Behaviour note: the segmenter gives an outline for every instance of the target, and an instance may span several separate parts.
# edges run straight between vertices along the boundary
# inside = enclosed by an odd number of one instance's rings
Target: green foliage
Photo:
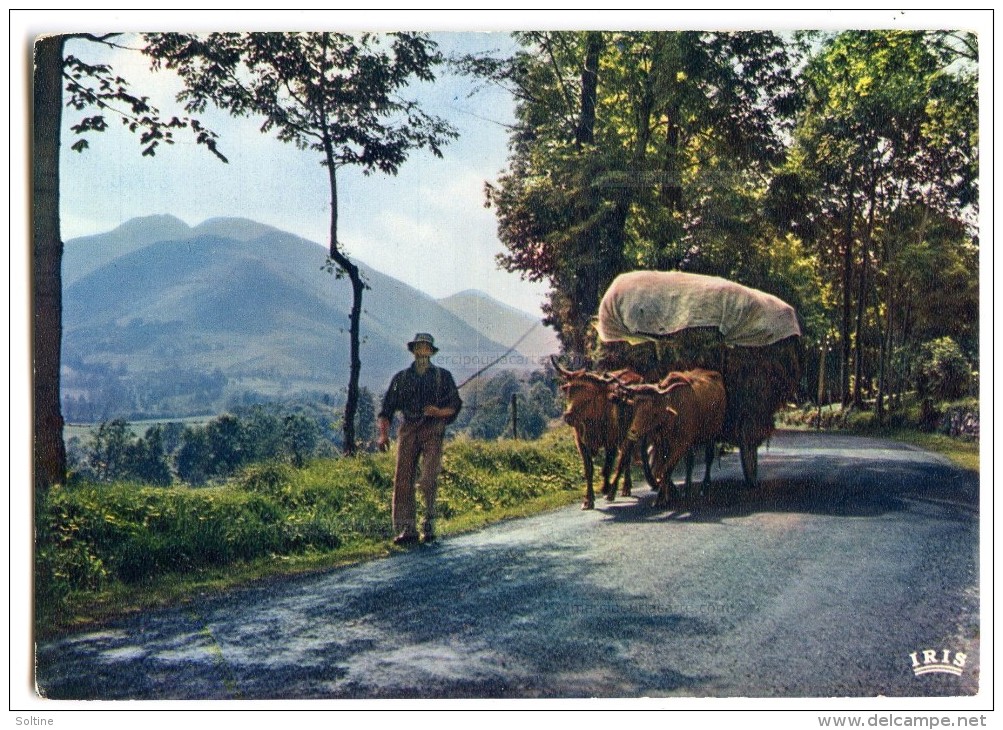
[[[560,415],[561,407],[558,397],[557,380],[552,370],[538,371],[526,378],[521,379],[509,371],[503,371],[489,378],[471,382],[463,391],[464,406],[457,420],[451,427],[454,432],[463,434],[473,439],[490,440],[512,436],[512,396],[516,397],[518,439],[537,439],[544,433],[551,420]]]
[[[821,278],[835,283],[839,302],[830,303],[831,321],[837,322],[842,398],[848,403],[852,371],[853,401],[859,404],[871,380],[883,393],[900,391],[906,382],[901,361],[923,340],[947,334],[971,344],[978,317],[976,234],[978,183],[977,72],[969,60],[970,36],[917,31],[848,31],[825,38],[800,75],[804,101],[786,164],[770,185],[767,206],[772,223],[796,235],[816,254]]]
[[[86,449],[81,454],[77,445],[70,452],[73,460],[77,461],[75,478],[89,479],[101,482],[132,479],[156,485],[165,485],[171,482],[171,472],[164,446],[161,427],[150,427],[142,438],[135,439],[128,423],[120,418],[100,424],[93,433]]]
[[[554,285],[546,309],[549,323],[556,325],[567,352],[581,356],[588,350],[589,324],[603,292],[617,274],[635,268],[680,268],[709,273],[745,257],[760,230],[755,181],[783,158],[780,133],[788,121],[793,96],[792,73],[786,45],[773,33],[619,32],[531,32],[516,34],[524,49],[508,63],[468,58],[464,70],[516,87],[518,124],[512,135],[510,168],[488,192],[488,202],[498,211],[499,235],[508,252],[499,258],[502,265],[533,280],[548,280]]]
[[[197,144],[203,145],[223,162],[228,162],[217,148],[217,135],[194,118],[162,117],[159,110],[149,104],[149,97],[138,95],[132,91],[125,79],[119,76],[106,64],[91,64],[73,55],[67,55],[62,60],[62,75],[64,79],[65,105],[77,111],[93,111],[93,115],[80,117],[69,129],[80,138],[69,147],[76,152],[82,152],[89,147],[87,135],[93,132],[104,132],[109,125],[106,115],[110,113],[131,133],[138,133],[143,156],[154,156],[160,143],[174,145],[174,131],[178,129],[190,129]],[[66,40],[82,40],[119,48],[114,39],[120,34],[108,34],[100,37],[88,34],[64,35]]]
[[[978,207],[977,39],[970,33],[906,31],[851,31],[780,38],[770,33],[617,32],[529,32],[516,35],[523,49],[511,59],[463,59],[462,70],[510,86],[518,97],[509,168],[487,192],[507,252],[498,259],[509,270],[552,285],[545,311],[569,356],[588,356],[595,346],[590,324],[604,290],[617,274],[630,269],[678,269],[720,276],[781,296],[798,310],[805,328],[807,389],[815,392],[824,347],[837,396],[858,403],[866,396],[898,394],[908,385],[916,343],[950,335],[971,359],[978,350],[978,244],[974,225]]]
[[[948,336],[924,344],[921,348],[917,361],[916,384],[918,392],[922,395],[929,395],[938,400],[951,400],[959,398],[967,392],[972,376],[972,369],[957,343]]]
[[[444,454],[442,476],[440,480],[440,502],[444,511],[442,515],[487,511],[517,504],[549,492],[578,490],[579,484],[580,460],[572,442],[565,433],[563,438],[552,435],[538,442],[528,443],[508,440],[490,444],[477,440],[461,438],[453,442]]]
[[[127,448],[125,459],[128,466],[128,476],[142,482],[158,486],[165,486],[171,483],[172,476],[163,441],[162,430],[158,425],[147,429],[144,437],[136,441]]]
[[[376,437],[376,421],[377,411],[376,398],[370,389],[364,386],[359,390],[359,401],[356,416],[356,434],[362,444],[368,444],[374,441]]]
[[[200,489],[184,487],[155,488],[136,483],[86,484],[54,488],[37,507],[36,580],[39,617],[55,620],[71,605],[87,604],[86,596],[115,586],[150,583],[182,574],[189,577],[203,571],[261,560],[314,553],[336,555],[361,544],[385,541],[392,537],[390,511],[394,463],[392,454],[368,454],[349,458],[313,460],[304,470],[279,463],[252,465],[219,486]],[[579,485],[578,457],[569,434],[564,430],[536,442],[509,441],[491,444],[462,439],[446,444],[440,484],[440,517],[447,529],[450,520],[459,523],[472,514],[490,514],[550,494],[576,493]]]
[[[200,427],[185,427],[181,437],[181,442],[175,458],[176,469],[180,479],[190,485],[197,486],[204,484],[209,477],[209,464],[211,457],[209,442],[205,429]]]
[[[313,452],[318,440],[319,432],[316,422],[300,414],[288,414],[283,421],[283,439],[285,447],[291,458],[293,465],[298,468],[303,466],[308,455]]]
[[[204,423],[188,423],[170,422],[149,427],[142,438],[135,438],[133,426],[121,419],[103,423],[82,438],[78,435],[69,439],[69,458],[75,481],[133,481],[162,486],[169,485],[175,479],[194,487],[226,479],[247,465],[273,461],[287,461],[300,468],[312,457],[336,452],[333,443],[337,437],[329,408],[320,404],[292,402],[284,404],[257,405],[219,416]]]
[[[202,111],[210,102],[238,116],[257,116],[264,119],[263,132],[274,132],[280,140],[327,155],[331,151],[338,166],[358,165],[368,174],[377,170],[394,175],[413,148],[426,148],[441,157],[441,145],[457,135],[445,121],[425,114],[416,103],[399,95],[412,80],[434,81],[434,68],[443,61],[435,43],[422,33],[358,34],[309,32],[301,33],[257,32],[195,34],[166,33],[145,35],[147,53],[155,67],[175,70],[187,85],[179,97],[187,102],[188,111]]]
[[[129,436],[127,423],[123,420],[117,419],[110,422],[102,423],[94,435],[89,452],[89,463],[96,480],[106,482],[122,478],[128,471],[126,460],[129,443]]]

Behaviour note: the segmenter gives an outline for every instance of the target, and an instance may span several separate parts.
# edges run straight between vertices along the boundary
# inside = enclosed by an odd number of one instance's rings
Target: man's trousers
[[[434,520],[438,475],[440,469],[445,422],[440,419],[426,418],[414,423],[403,422],[398,433],[398,449],[394,481],[394,490],[392,504],[392,517],[395,534],[417,534],[416,509],[416,487],[421,490],[425,505],[424,530],[430,531]]]

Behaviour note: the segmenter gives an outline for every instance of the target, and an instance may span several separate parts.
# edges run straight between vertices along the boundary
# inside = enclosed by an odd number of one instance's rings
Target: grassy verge
[[[180,486],[161,488],[136,484],[80,485],[53,489],[36,513],[36,634],[42,637],[96,623],[128,612],[197,599],[203,595],[278,577],[313,572],[387,555],[392,551],[390,513],[394,454],[377,454],[348,459],[318,460],[299,470],[273,463],[251,467],[225,483],[198,489]],[[536,442],[478,442],[460,439],[446,445],[439,490],[437,531],[444,536],[474,530],[494,522],[532,514],[570,504],[580,497],[580,467],[570,432],[564,428]]]
[[[914,394],[908,394],[903,407],[887,415],[885,424],[878,424],[872,403],[868,410],[856,411],[852,409],[845,411],[839,406],[826,406],[820,411],[824,430],[886,438],[909,444],[943,455],[961,468],[978,472],[980,467],[980,450],[978,436],[951,435],[959,423],[972,418],[977,422],[979,410],[978,400],[973,398],[936,404],[933,410],[935,415],[932,419],[925,415],[922,403]],[[785,428],[813,430],[818,426],[819,413],[813,408],[786,411],[779,415],[779,424]]]
[[[873,429],[867,434],[882,437],[913,445],[944,456],[961,468],[976,472],[980,472],[980,455],[979,442],[975,441],[960,439],[937,433],[924,433],[909,429],[901,428],[897,429]]]

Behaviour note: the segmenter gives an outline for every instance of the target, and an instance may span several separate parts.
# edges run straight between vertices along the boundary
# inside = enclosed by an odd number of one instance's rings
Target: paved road
[[[37,684],[48,698],[153,699],[312,698],[846,697],[971,695],[977,691],[979,670],[978,479],[923,451],[874,439],[781,432],[760,455],[761,487],[744,492],[736,455],[725,456],[710,497],[686,511],[653,509],[653,493],[643,486],[633,496],[586,513],[574,508],[507,523],[357,566],[207,598],[177,609],[155,611],[39,646]],[[961,675],[914,674],[910,654],[927,650],[966,654]]]

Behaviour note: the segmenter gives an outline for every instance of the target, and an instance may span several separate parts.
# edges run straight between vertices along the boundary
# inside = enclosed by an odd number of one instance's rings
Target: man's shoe
[[[399,535],[393,539],[393,544],[399,546],[405,546],[417,544],[419,539],[417,534],[409,533],[406,532]]]
[[[428,531],[422,534],[422,541],[425,545],[436,541],[436,535],[432,531]]]

